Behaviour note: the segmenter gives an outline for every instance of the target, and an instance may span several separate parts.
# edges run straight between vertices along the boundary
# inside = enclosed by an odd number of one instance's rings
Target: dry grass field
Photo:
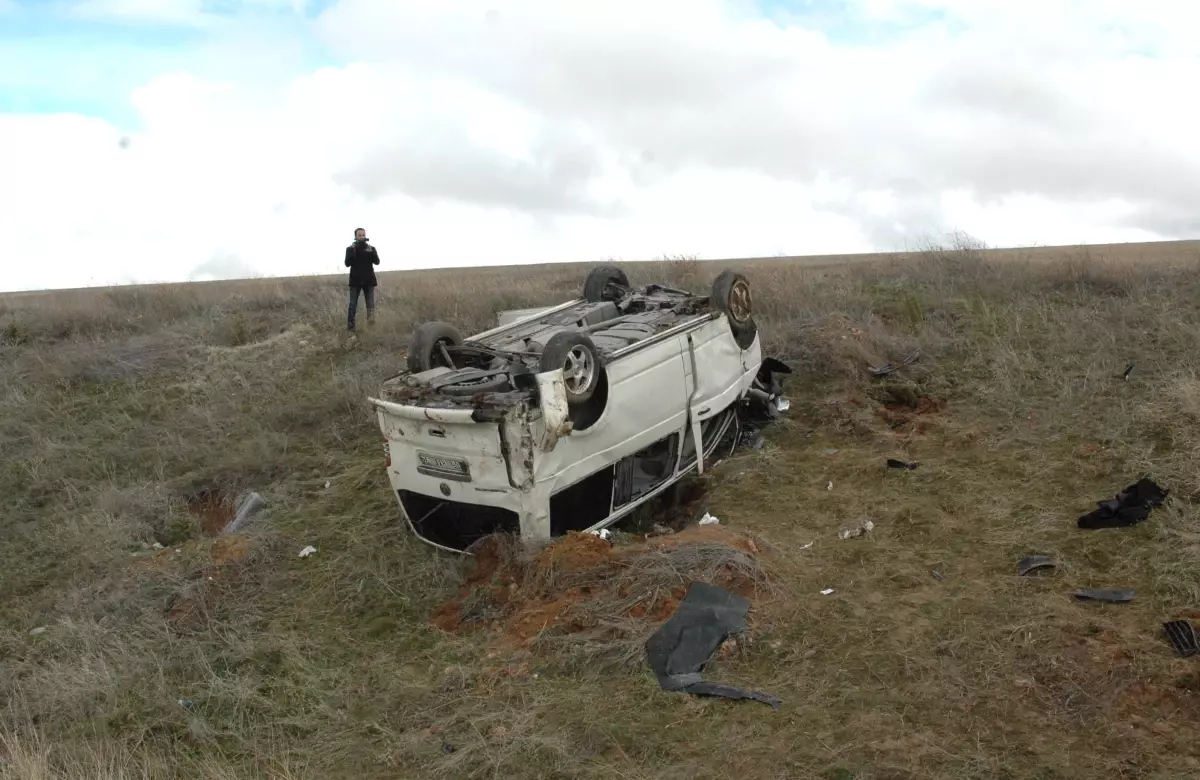
[[[491,324],[496,310],[558,301],[577,294],[587,266],[404,272],[383,275],[378,320],[352,350],[343,343],[344,291],[339,277],[0,295],[0,777],[4,780],[209,778],[620,778],[822,778],[872,780],[1200,778],[1200,658],[1178,659],[1162,636],[1162,622],[1200,613],[1200,243],[988,251],[960,247],[846,261],[767,259],[712,265],[684,259],[626,265],[633,279],[704,288],[723,264],[741,266],[751,278],[766,351],[792,364],[789,418],[710,473],[702,503],[728,530],[756,538],[752,630],[707,676],[781,696],[781,708],[661,692],[637,647],[661,617],[604,602],[610,641],[570,641],[550,626],[521,648],[496,643],[496,631],[444,632],[430,618],[471,574],[463,562],[413,540],[399,524],[367,395],[398,368],[413,324],[436,317],[475,331]],[[1171,501],[1135,528],[1080,531],[1075,518],[1145,474],[1171,490]],[[214,512],[249,489],[270,503],[243,535],[210,537]],[[1132,603],[1106,604],[1072,599],[1073,587],[1133,587]],[[1046,576],[1018,576],[1017,560],[1033,552],[1056,556],[1059,566]],[[918,346],[923,360],[881,380],[866,365],[901,358]],[[871,533],[842,541],[837,530],[870,519]],[[687,570],[660,570],[662,587],[686,584]],[[888,457],[920,463],[912,472],[885,468]]]

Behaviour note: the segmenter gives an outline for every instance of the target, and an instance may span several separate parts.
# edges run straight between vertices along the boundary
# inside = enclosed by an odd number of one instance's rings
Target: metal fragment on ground
[[[1172,645],[1180,657],[1187,658],[1200,653],[1200,645],[1197,640],[1195,629],[1189,621],[1181,620],[1174,620],[1163,623],[1163,629]]]
[[[899,459],[887,459],[887,467],[892,469],[909,470],[914,470],[918,468],[920,464],[916,463],[910,463],[898,460]]]
[[[224,530],[225,533],[235,533],[245,526],[253,515],[257,513],[266,506],[266,502],[264,498],[256,492],[251,492],[238,507],[235,518],[228,524]]]
[[[1076,598],[1084,600],[1093,600],[1111,603],[1122,603],[1131,601],[1134,596],[1135,591],[1131,589],[1104,589],[1080,588],[1072,592]]]
[[[1020,575],[1024,576],[1035,570],[1055,567],[1056,563],[1050,556],[1042,555],[1031,555],[1022,559],[1018,564],[1018,570]]]

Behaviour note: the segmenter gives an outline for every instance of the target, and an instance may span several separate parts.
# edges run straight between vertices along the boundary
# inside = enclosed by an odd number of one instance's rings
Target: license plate
[[[422,452],[418,452],[419,465],[416,470],[422,474],[429,476],[457,481],[471,481],[469,466],[466,460]]]

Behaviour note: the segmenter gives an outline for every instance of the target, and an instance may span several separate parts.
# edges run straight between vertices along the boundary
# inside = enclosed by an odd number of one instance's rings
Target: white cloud
[[[307,0],[73,0],[67,9],[69,16],[79,19],[112,22],[122,22],[189,27],[206,27],[221,23],[231,13],[262,11],[290,11],[300,15],[307,9]]]
[[[224,68],[150,75],[132,97],[144,125],[120,148],[121,130],[94,118],[0,115],[1,202],[0,245],[11,258],[38,257],[53,266],[0,260],[0,288],[98,283],[126,274],[145,280],[183,279],[196,274],[341,272],[341,248],[355,226],[367,226],[387,268],[695,254],[710,257],[898,248],[930,232],[960,228],[996,244],[1129,240],[1200,233],[1200,115],[1186,98],[1200,73],[1186,20],[1200,21],[1200,7],[1169,0],[1038,0],[865,0],[849,4],[859,24],[830,38],[793,17],[778,23],[764,21],[743,0],[611,0],[607,3],[343,0],[317,18],[315,30],[347,65],[283,76],[279,63],[298,61],[275,33],[257,47],[245,29],[222,32]],[[198,1],[90,0],[94,9],[179,23],[211,18],[211,7]],[[241,7],[288,12],[293,0],[252,0]]]
[[[79,19],[94,20],[109,20],[147,22],[189,26],[196,26],[208,23],[209,19],[203,8],[203,0],[79,0],[69,8],[70,15]]]

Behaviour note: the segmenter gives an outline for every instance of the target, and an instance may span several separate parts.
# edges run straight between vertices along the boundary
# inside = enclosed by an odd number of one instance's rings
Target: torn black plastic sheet
[[[782,700],[772,695],[704,681],[701,672],[729,636],[744,633],[747,629],[748,600],[716,586],[703,583],[693,583],[673,615],[646,642],[647,659],[663,690],[738,700],[745,699],[760,701],[777,710]]]
[[[1078,528],[1090,530],[1132,526],[1144,521],[1152,510],[1162,507],[1170,493],[1146,477],[1119,492],[1114,498],[1098,502],[1098,508],[1080,517],[1077,522]]]

